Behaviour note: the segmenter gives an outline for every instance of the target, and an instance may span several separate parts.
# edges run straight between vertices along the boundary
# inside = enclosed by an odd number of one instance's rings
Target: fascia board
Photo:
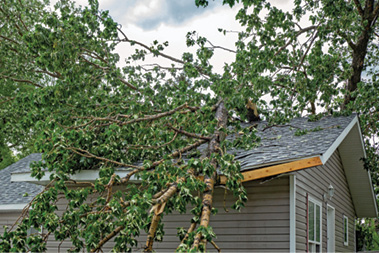
[[[21,204],[6,204],[0,205],[0,212],[3,211],[16,211],[23,210],[28,203],[25,203]]]
[[[321,160],[324,165],[325,164],[340,145],[342,142],[346,137],[354,126],[355,124],[359,124],[357,115],[355,116],[351,122],[349,124],[342,132],[334,142],[327,150],[323,155],[322,153]]]
[[[51,181],[50,178],[52,172],[45,172],[45,175],[39,180],[35,178],[31,177],[31,172],[24,172],[20,173],[12,173],[11,176],[11,182],[28,182],[40,185],[46,185]],[[94,182],[95,180],[99,178],[99,171],[97,170],[83,170],[74,175],[71,175],[70,179],[75,181],[78,182]],[[121,177],[121,178],[126,176],[132,171],[128,170],[117,170],[116,169],[115,174]],[[137,180],[135,176],[130,177],[130,182],[137,182],[140,180]]]

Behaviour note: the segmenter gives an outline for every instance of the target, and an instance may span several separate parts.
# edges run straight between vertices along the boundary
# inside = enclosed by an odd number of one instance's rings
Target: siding
[[[4,226],[7,226],[9,230],[18,218],[20,215],[22,211],[21,210],[19,211],[0,211],[0,234],[2,235],[4,232]]]
[[[233,198],[230,192],[225,197],[225,205],[228,211],[224,211],[224,200],[225,190],[222,188],[216,188],[214,196],[214,207],[218,208],[218,214],[211,217],[211,225],[218,238],[214,240],[223,252],[235,252],[240,251],[249,252],[256,251],[260,252],[269,251],[267,252],[289,251],[289,180],[287,176],[283,176],[263,183],[259,181],[245,183],[245,187],[247,191],[249,199],[245,208],[238,212],[230,208],[233,203]],[[179,239],[176,235],[178,226],[188,229],[192,216],[189,212],[186,214],[171,214],[163,217],[165,229],[165,235],[162,242],[155,242],[154,249],[160,252],[174,252],[179,243]],[[58,242],[54,240],[54,235],[50,235],[48,241],[47,246],[49,252],[57,252],[58,248],[62,252],[66,252],[71,246],[70,241]],[[19,214],[18,213],[0,213],[0,219],[1,225],[11,225],[17,219]],[[140,236],[140,242],[136,251],[141,251],[145,243],[146,235]],[[108,253],[111,249],[113,244],[111,241],[104,245],[103,251]],[[67,201],[60,201],[58,204],[58,210],[64,210],[66,206]],[[207,244],[207,251],[216,251],[211,244]]]
[[[216,189],[214,197],[214,207],[218,208],[218,214],[211,217],[211,225],[217,237],[214,241],[220,247],[223,252],[227,252],[246,251],[250,252],[255,251],[261,252],[266,251],[270,252],[285,251],[289,252],[289,181],[287,175],[261,184],[258,182],[248,182],[244,185],[248,193],[249,199],[245,208],[240,213],[230,208],[233,202],[230,192],[226,197],[226,206],[229,212],[225,211],[223,205],[225,189]],[[158,251],[172,251],[179,245],[179,240],[176,234],[176,228],[181,226],[187,229],[192,216],[189,214],[172,214],[164,217],[166,233],[162,243],[155,243],[155,249]],[[212,245],[208,244],[207,251],[215,251]]]
[[[326,252],[327,248],[327,203],[335,208],[335,250],[338,252],[350,252],[355,251],[355,242],[354,223],[356,215],[350,192],[342,165],[338,150],[337,149],[327,162],[325,166],[319,166],[296,172],[296,220],[296,247],[297,251],[306,251],[306,238],[307,234],[306,229],[306,207],[307,203],[306,198],[306,194],[322,203],[322,251]],[[343,239],[343,214],[349,218],[349,241],[348,246],[344,246]],[[330,183],[335,189],[333,198],[327,201],[323,201],[323,195],[327,190]]]

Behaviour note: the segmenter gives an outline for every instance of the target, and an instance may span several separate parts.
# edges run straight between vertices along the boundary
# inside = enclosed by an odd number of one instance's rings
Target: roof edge
[[[28,203],[25,203],[21,204],[6,204],[0,205],[0,212],[3,211],[16,211],[20,210],[19,211],[23,210]]]
[[[320,156],[313,156],[315,157],[310,157],[301,159],[294,161],[280,164],[276,165],[248,171],[243,171],[242,174],[245,178],[241,181],[243,182],[250,181],[267,177],[286,173],[300,170],[312,167],[323,165]]]
[[[356,117],[356,122],[350,132],[340,144],[338,148],[342,164],[343,164],[347,180],[350,190],[356,213],[358,217],[377,217],[378,213],[378,208],[371,178],[370,171],[365,170],[361,158],[366,157],[365,147],[358,117]]]
[[[342,142],[346,137],[354,126],[356,124],[360,125],[359,124],[358,118],[357,114],[349,124],[342,132],[329,148],[328,147],[327,151],[323,153],[325,154],[321,154],[321,160],[324,165],[326,164],[326,163],[340,145]],[[362,140],[362,144],[363,146],[363,142]]]
[[[45,172],[45,175],[39,180],[35,178],[31,177],[31,172],[17,172],[11,174],[11,182],[27,182],[39,185],[43,185],[45,186],[51,182],[50,177],[52,173],[53,172]],[[99,170],[83,170],[71,176],[70,175],[70,179],[74,181],[81,182],[95,182],[95,180],[99,178]],[[125,177],[131,171],[125,170],[117,170],[116,169],[115,174],[121,177]],[[137,180],[135,176],[132,176],[129,181],[132,182],[136,182]]]

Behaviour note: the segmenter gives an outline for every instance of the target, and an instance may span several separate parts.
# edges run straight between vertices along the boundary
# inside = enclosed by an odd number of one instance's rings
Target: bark
[[[214,185],[217,174],[215,171],[212,176],[209,178],[205,179],[205,182],[207,186],[205,191],[203,194],[203,200],[202,202],[203,206],[201,215],[200,226],[207,228],[209,224],[210,220],[210,216],[212,207],[213,197]],[[199,246],[202,239],[202,235],[201,233],[197,233],[194,239],[193,248],[197,250]]]
[[[195,229],[197,225],[197,224],[196,222],[192,222],[186,234],[182,240],[181,243],[182,245],[188,238],[190,233],[192,233]]]
[[[154,211],[154,212],[151,224],[149,230],[146,243],[144,250],[144,252],[152,252],[152,249],[155,236],[157,228],[161,218],[161,215],[163,211],[166,204],[167,203],[162,203],[164,204],[158,204],[154,206],[152,210]]]
[[[101,249],[104,244],[116,235],[123,229],[124,229],[124,226],[120,226],[118,227],[109,234],[103,239],[99,242],[99,243],[95,248],[91,249],[91,252],[95,252]]]
[[[153,203],[156,204],[161,204],[166,202],[176,193],[178,189],[177,185],[187,179],[185,178],[187,177],[182,177],[178,179],[177,180],[177,181],[171,184],[170,187],[165,190],[159,192],[156,195],[160,196],[155,199],[153,197]],[[193,170],[192,168],[187,170],[187,175],[194,175],[194,168]]]
[[[203,199],[202,204],[203,204],[201,216],[200,221],[200,226],[207,228],[209,224],[210,220],[210,216],[212,208],[213,197],[214,187],[216,181],[217,175],[217,163],[216,159],[212,159],[211,163],[214,168],[214,173],[210,177],[205,175],[204,181],[206,185],[206,189],[203,194]],[[208,150],[208,156],[212,155],[211,154],[219,152],[220,148],[220,142],[225,139],[225,134],[220,130],[227,127],[228,113],[226,109],[223,101],[219,101],[216,111],[216,118],[218,122],[217,126],[217,130],[209,143]],[[201,233],[196,233],[193,244],[191,248],[197,250],[199,246],[203,239]],[[205,240],[205,246],[207,241]]]
[[[374,26],[377,18],[378,13],[374,7],[374,0],[367,0],[365,6],[365,10],[358,10],[362,17],[362,23],[367,20],[367,23],[364,28],[356,44],[349,45],[353,49],[352,56],[352,68],[353,72],[351,76],[348,81],[346,89],[347,89],[347,92],[342,108],[343,109],[347,107],[345,106],[356,99],[350,94],[357,89],[358,84],[361,80],[361,76],[364,66],[364,62],[367,52],[368,45],[370,41],[370,37],[373,31]]]
[[[175,195],[178,189],[177,184],[178,186],[178,183],[182,182],[186,179],[185,177],[181,177],[167,189],[161,191],[154,195],[155,199],[153,197],[153,203],[155,203],[155,206],[151,209],[155,212],[154,213],[151,224],[149,228],[149,232],[147,237],[146,244],[144,250],[144,252],[151,252],[153,249],[153,245],[156,232],[159,222],[161,218],[161,213],[162,213],[167,202],[171,197]],[[193,175],[195,170],[191,169],[190,168],[187,172],[188,175]]]

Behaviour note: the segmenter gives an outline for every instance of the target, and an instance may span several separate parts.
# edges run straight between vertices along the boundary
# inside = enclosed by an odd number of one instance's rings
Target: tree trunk
[[[162,203],[164,204],[158,204],[153,207],[154,214],[153,215],[151,224],[149,230],[146,243],[144,250],[144,252],[152,252],[153,243],[155,238],[156,231],[161,218],[161,215],[164,210],[164,208],[166,204],[166,202]]]
[[[362,19],[363,19],[362,23],[367,22],[364,26],[364,30],[362,32],[355,45],[351,46],[353,51],[352,54],[352,63],[351,65],[353,72],[351,76],[348,81],[346,89],[347,91],[344,102],[341,109],[345,109],[347,104],[356,99],[350,94],[357,89],[358,84],[361,80],[361,76],[364,66],[364,62],[367,52],[368,45],[370,40],[370,37],[372,33],[372,30],[378,16],[374,12],[374,1],[370,0],[367,0]]]
[[[216,181],[217,175],[217,163],[216,159],[212,159],[211,163],[214,168],[214,172],[212,173],[211,177],[205,176],[204,181],[206,185],[206,189],[203,194],[203,199],[202,204],[203,204],[201,216],[200,221],[200,227],[207,228],[209,224],[210,220],[210,216],[212,208],[214,185]],[[208,156],[212,155],[211,154],[219,152],[220,148],[220,144],[225,138],[225,134],[221,130],[227,127],[228,114],[223,101],[219,101],[216,111],[216,118],[218,122],[217,126],[217,130],[211,140],[208,147]],[[203,239],[201,233],[196,233],[192,247],[192,248],[197,250],[199,246]],[[205,244],[208,242],[205,240]]]

